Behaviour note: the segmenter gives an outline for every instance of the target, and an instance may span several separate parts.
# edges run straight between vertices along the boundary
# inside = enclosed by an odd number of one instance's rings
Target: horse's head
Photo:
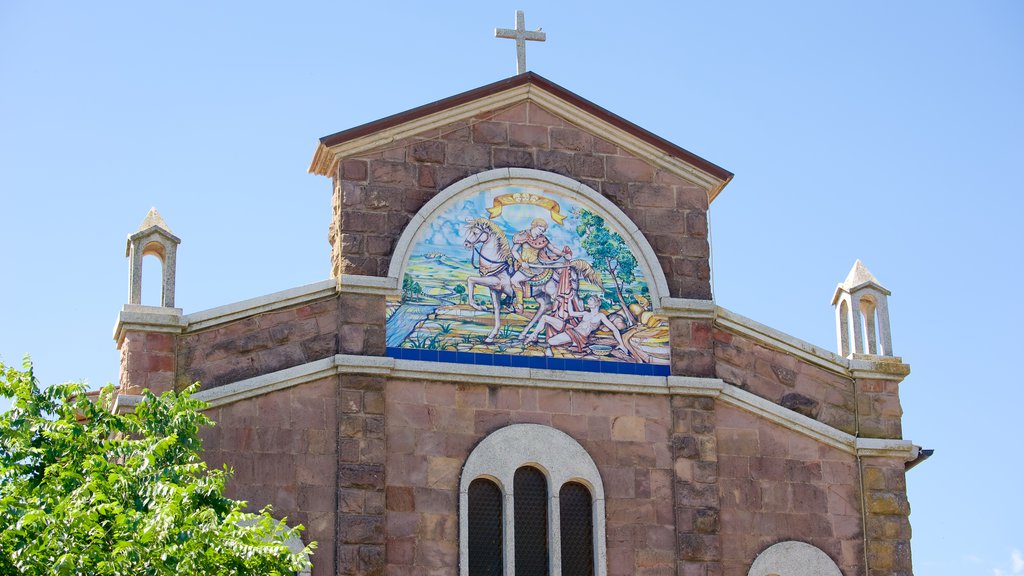
[[[468,249],[477,244],[482,244],[488,241],[490,232],[488,228],[483,224],[472,219],[467,219],[466,234],[464,238],[464,247]]]

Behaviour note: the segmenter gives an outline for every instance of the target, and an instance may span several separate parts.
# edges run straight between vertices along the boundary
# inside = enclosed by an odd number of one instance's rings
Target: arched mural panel
[[[639,258],[628,230],[619,229],[618,221],[578,194],[552,183],[501,180],[467,188],[427,215],[418,228],[402,267],[401,296],[388,301],[387,354],[395,358],[491,365],[649,375],[669,374],[669,332],[667,319],[654,313],[655,306],[644,270],[650,264]]]

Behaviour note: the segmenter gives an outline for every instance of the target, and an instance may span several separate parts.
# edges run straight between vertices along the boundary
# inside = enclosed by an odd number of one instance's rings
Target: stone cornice
[[[709,397],[738,408],[833,447],[858,456],[891,457],[912,460],[917,457],[917,447],[907,440],[859,438],[783,407],[716,378],[640,376],[500,367],[404,360],[374,356],[334,355],[336,356],[198,392],[195,396],[213,408],[320,379],[346,374],[388,377],[392,379],[425,380],[445,382],[634,394],[676,395]]]
[[[187,326],[186,331],[200,330],[221,324],[234,321],[258,314],[290,307],[326,298],[335,295],[337,291],[336,283],[332,278],[310,284],[197,312],[184,316]]]
[[[132,331],[174,333],[181,333],[187,323],[182,315],[182,309],[125,304],[117,319],[113,332],[113,337],[118,346],[122,344],[126,331]]]
[[[722,308],[717,307],[715,323],[726,330],[748,337],[769,347],[785,352],[826,369],[848,376],[849,361],[841,356],[750,319]]]
[[[134,412],[136,406],[143,401],[143,395],[117,394],[114,400],[114,404],[111,411],[116,414],[121,414]]]
[[[655,312],[663,316],[691,319],[708,319],[713,320],[716,316],[718,308],[713,300],[706,300],[688,299],[669,297],[662,297],[660,303],[660,307]]]
[[[342,293],[351,294],[381,295],[387,297],[397,297],[401,296],[401,289],[399,288],[397,278],[342,274],[338,279],[337,284],[337,290]]]

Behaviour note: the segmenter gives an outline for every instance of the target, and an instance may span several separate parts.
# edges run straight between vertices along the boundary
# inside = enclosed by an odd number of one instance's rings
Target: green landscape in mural
[[[457,361],[451,353],[464,353],[457,362],[486,355],[667,365],[669,357],[667,320],[653,313],[646,278],[623,236],[600,214],[558,194],[538,189],[504,186],[459,199],[422,226],[405,267],[401,297],[388,302],[387,344],[399,357],[420,358],[405,353],[410,350],[438,351],[442,355],[423,358]],[[622,372],[647,373],[637,369]]]

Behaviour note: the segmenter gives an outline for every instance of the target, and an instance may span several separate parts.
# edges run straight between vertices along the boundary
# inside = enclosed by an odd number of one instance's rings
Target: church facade
[[[122,362],[118,405],[130,407],[144,387],[156,392],[198,381],[216,426],[204,432],[205,457],[212,466],[229,465],[236,471],[229,495],[306,526],[305,539],[317,541],[313,575],[654,574],[751,576],[816,574],[903,575],[912,574],[905,472],[925,454],[902,436],[898,387],[910,368],[892,354],[885,289],[859,262],[835,292],[838,355],[718,307],[711,292],[707,211],[732,176],[729,172],[530,72],[320,139],[310,170],[332,181],[331,279],[193,314],[174,307],[174,267],[178,240],[154,210],[128,240],[132,290],[114,331]],[[140,261],[149,254],[164,262],[162,306],[142,306]]]

